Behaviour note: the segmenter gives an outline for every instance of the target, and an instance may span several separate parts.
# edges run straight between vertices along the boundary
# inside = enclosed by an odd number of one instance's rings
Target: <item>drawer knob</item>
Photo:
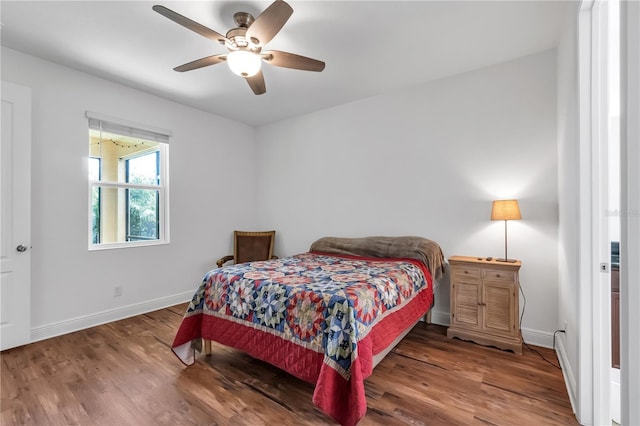
[[[496,274],[496,278],[497,276],[499,279],[500,275],[501,274]]]

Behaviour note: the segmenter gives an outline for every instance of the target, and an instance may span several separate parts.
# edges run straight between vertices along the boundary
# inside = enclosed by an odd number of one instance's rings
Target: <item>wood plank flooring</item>
[[[187,306],[184,304],[2,352],[0,424],[5,425],[272,425],[283,424],[306,425],[335,424],[311,403],[313,386],[240,352],[215,344],[212,356],[199,355],[197,363],[187,369],[170,350],[170,344]],[[368,413],[359,425],[576,425],[561,373],[526,347],[522,356],[446,337],[446,327],[419,323],[383,361],[366,382]],[[537,348],[548,359],[558,362],[552,350]]]

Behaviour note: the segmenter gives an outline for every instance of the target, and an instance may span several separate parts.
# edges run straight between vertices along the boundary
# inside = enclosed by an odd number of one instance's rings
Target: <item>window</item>
[[[159,238],[159,219],[158,215],[159,205],[159,198],[155,190],[126,188],[127,241],[150,240],[155,240]],[[127,183],[154,185],[159,184],[159,151],[148,152],[125,160],[126,179]]]
[[[97,118],[91,113],[87,113],[89,123],[89,249],[114,248],[168,243],[168,132],[151,131]]]
[[[92,236],[91,240],[93,244],[100,244],[100,186],[92,186],[91,203],[91,218]],[[99,181],[100,179],[101,161],[99,157],[89,157],[89,181]]]

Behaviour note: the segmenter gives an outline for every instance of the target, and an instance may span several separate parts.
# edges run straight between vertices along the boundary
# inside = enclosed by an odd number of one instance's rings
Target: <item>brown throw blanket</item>
[[[425,238],[412,236],[398,237],[385,237],[375,236],[374,237],[352,238],[323,237],[313,243],[309,250],[313,252],[321,252],[329,254],[342,254],[366,257],[393,258],[408,258],[420,261],[428,268],[434,281],[440,279],[444,273],[445,263],[444,256],[440,247],[436,242]]]

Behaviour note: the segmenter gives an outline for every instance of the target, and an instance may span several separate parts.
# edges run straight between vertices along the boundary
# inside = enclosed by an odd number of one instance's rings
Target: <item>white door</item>
[[[1,118],[0,181],[1,198],[0,206],[0,351],[30,342],[31,316],[30,284],[31,240],[30,215],[31,179],[31,89],[3,81],[1,88]]]

